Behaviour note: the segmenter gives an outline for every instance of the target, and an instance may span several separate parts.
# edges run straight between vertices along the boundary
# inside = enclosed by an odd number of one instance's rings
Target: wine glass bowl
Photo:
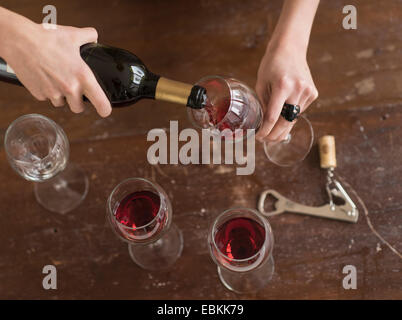
[[[128,243],[129,252],[130,256],[135,263],[141,267],[148,270],[156,270],[168,268],[173,265],[180,256],[183,248],[183,237],[181,232],[172,221],[172,207],[169,199],[165,191],[157,184],[146,179],[140,178],[130,178],[121,182],[114,188],[107,201],[107,218],[113,230],[120,239]]]
[[[270,141],[264,142],[264,151],[268,159],[276,165],[285,167],[294,165],[304,160],[311,149],[314,139],[314,132],[310,122],[303,114],[297,118],[296,122],[288,136],[285,140],[279,141]]]
[[[197,85],[206,89],[207,100],[204,108],[200,109],[193,109],[187,108],[188,116],[193,125],[198,128],[207,129],[215,136],[219,136],[228,141],[236,142],[249,138],[253,134],[246,129],[253,129],[257,132],[262,124],[263,114],[262,107],[255,92],[241,81],[232,78],[216,76],[209,76],[200,80]],[[303,160],[307,155],[311,149],[314,138],[314,134],[311,124],[305,116],[299,116],[297,121],[287,139],[280,141],[274,141],[264,142],[264,151],[269,160],[278,165],[283,166],[291,166]],[[284,116],[286,119],[286,112]]]
[[[171,222],[172,208],[169,200],[163,189],[155,183],[142,178],[130,178],[123,181],[116,186],[108,198],[108,217],[111,224],[112,228],[120,238],[130,243],[150,243],[158,240],[169,226]],[[143,211],[140,216],[136,214],[135,210],[139,210]]]
[[[195,84],[206,89],[207,100],[205,108],[201,109],[194,109],[188,108],[187,112],[190,120],[195,127],[203,129],[209,129],[214,135],[222,135],[225,139],[235,141],[246,139],[250,134],[246,129],[257,129],[260,125],[262,118],[262,111],[257,97],[253,90],[243,83],[235,79],[231,78],[216,76],[207,76]],[[238,133],[234,134],[237,129]]]
[[[230,290],[241,293],[247,292],[256,291],[264,287],[270,280],[274,271],[274,264],[272,254],[274,241],[272,230],[266,218],[259,214],[256,210],[244,208],[237,208],[227,210],[218,216],[212,225],[208,234],[208,240],[211,257],[218,267],[218,274],[223,284]]]
[[[271,253],[273,248],[273,237],[271,228],[267,220],[254,210],[245,208],[236,208],[227,210],[217,217],[209,233],[209,241],[211,254],[214,261],[226,268],[233,271],[244,272],[249,271],[257,267],[267,259]]]
[[[39,182],[53,177],[65,168],[67,164],[69,155],[69,145],[68,140],[63,130],[52,120],[38,114],[28,114],[20,117],[12,122],[6,131],[4,143],[8,160],[13,169],[20,175],[27,180]]]
[[[69,143],[66,135],[62,128],[52,120],[42,115],[36,114],[29,114],[20,117],[13,121],[6,131],[4,143],[8,161],[13,169],[21,176],[27,180],[34,182],[34,191],[36,199],[42,206],[50,211],[64,214],[76,208],[84,199],[88,191],[89,182],[83,170],[73,164],[68,164],[69,154]]]

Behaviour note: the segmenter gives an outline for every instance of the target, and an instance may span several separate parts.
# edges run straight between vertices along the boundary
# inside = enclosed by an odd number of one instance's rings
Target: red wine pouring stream
[[[206,92],[205,88],[167,79],[149,71],[143,62],[135,55],[125,50],[95,43],[91,43],[81,47],[81,55],[84,60],[90,67],[107,96],[113,107],[121,107],[131,105],[144,98],[162,100],[185,105],[192,108],[199,109],[204,108],[207,100]],[[12,69],[4,60],[0,58],[0,80],[14,84],[22,85]]]

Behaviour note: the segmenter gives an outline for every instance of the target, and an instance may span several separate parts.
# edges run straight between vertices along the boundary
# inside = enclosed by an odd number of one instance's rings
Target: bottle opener
[[[329,199],[329,203],[319,207],[309,206],[297,203],[286,198],[276,191],[271,189],[263,192],[260,196],[258,203],[258,209],[264,216],[271,216],[286,212],[310,215],[319,217],[357,223],[359,212],[355,204],[349,196],[338,180],[336,180],[333,173],[336,166],[335,141],[334,136],[324,136],[319,140],[320,160],[321,168],[327,169],[327,178],[326,189]],[[265,211],[264,206],[267,196],[270,196],[276,200],[274,204],[275,210],[269,212]]]

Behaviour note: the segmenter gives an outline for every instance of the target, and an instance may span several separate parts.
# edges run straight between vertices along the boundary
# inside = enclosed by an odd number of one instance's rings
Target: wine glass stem
[[[292,138],[292,137],[291,133],[287,133],[289,134],[285,137],[287,138],[283,140],[283,143],[287,144],[290,143],[290,142]]]
[[[258,291],[266,287],[272,278],[275,269],[274,265],[274,261],[272,253],[268,258],[262,265],[255,269],[251,271],[245,272],[236,272],[232,271],[218,265],[218,274],[221,281],[226,288],[230,290],[241,294],[244,293],[249,293]]]
[[[85,198],[88,191],[89,181],[84,171],[78,166],[72,163],[67,165],[65,169],[53,177],[42,182],[38,182],[34,184],[34,190],[37,201],[45,208],[50,211],[64,214],[76,208]]]
[[[162,237],[154,243],[143,245],[133,244],[129,243],[129,253],[134,262],[141,267],[148,270],[154,270],[165,269],[172,266],[181,255],[183,247],[183,238],[181,230],[174,224],[172,223],[170,227]]]

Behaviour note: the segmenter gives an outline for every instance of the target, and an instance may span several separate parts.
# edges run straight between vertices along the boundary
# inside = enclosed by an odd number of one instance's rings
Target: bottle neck
[[[206,90],[199,86],[193,86],[189,84],[184,83],[172,80],[162,77],[160,77],[157,83],[155,91],[155,100],[161,100],[175,103],[185,105],[192,108],[199,109],[203,108],[205,106],[206,96]]]
[[[191,93],[192,87],[191,85],[172,80],[162,77],[160,77],[157,83],[155,93],[155,100],[161,100],[171,102],[179,104],[186,105],[189,97]]]

